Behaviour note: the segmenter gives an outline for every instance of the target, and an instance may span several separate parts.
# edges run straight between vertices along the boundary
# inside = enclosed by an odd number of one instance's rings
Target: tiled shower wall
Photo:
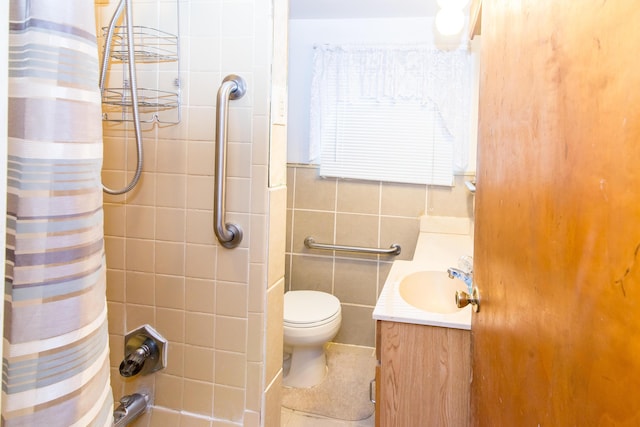
[[[288,1],[284,0],[180,0],[182,121],[177,125],[145,125],[143,134],[145,159],[143,176],[135,190],[124,196],[105,196],[105,234],[108,280],[107,284],[113,393],[116,401],[123,395],[139,391],[151,393],[154,407],[133,426],[280,426],[280,388],[282,348],[282,296],[284,287],[285,179],[286,121],[278,100],[286,98],[286,26]],[[230,102],[227,201],[227,221],[238,223],[245,233],[240,247],[228,251],[217,243],[212,230],[215,97],[223,76],[232,73],[245,77],[249,88],[244,98]],[[123,357],[123,337],[125,333],[148,322],[169,340],[168,367],[152,375],[125,381],[116,370]],[[104,179],[111,187],[122,187],[135,170],[135,151],[131,124],[104,122]],[[176,0],[134,0],[135,24],[172,31]],[[107,25],[117,0],[95,0],[98,26]]]
[[[373,347],[375,343],[375,323],[371,316],[378,297],[394,259],[406,260],[412,259],[419,230],[419,217],[423,215],[463,217],[472,217],[473,200],[463,183],[471,176],[455,176],[455,187],[446,187],[326,178],[319,177],[318,167],[310,165],[289,164],[288,168],[286,290],[319,290],[333,294],[341,300],[343,321],[335,342]],[[343,245],[386,248],[395,243],[401,244],[402,252],[397,257],[314,250],[306,248],[303,243],[306,236],[313,236],[317,242]]]

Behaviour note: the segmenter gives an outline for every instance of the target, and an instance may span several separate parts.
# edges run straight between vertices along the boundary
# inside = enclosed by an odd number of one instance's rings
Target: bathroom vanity
[[[469,228],[464,225],[447,229],[460,232],[440,233],[420,232],[414,260],[394,262],[372,315],[376,321],[376,350],[377,360],[375,388],[376,404],[376,427],[422,426],[465,426],[469,425],[471,368],[471,306],[460,309],[455,308],[455,291],[437,293],[429,290],[423,295],[415,295],[411,298],[443,299],[443,303],[434,305],[435,309],[430,311],[416,301],[411,301],[401,290],[404,280],[414,276],[416,272],[445,272],[448,267],[456,266],[460,256],[472,254],[472,240]],[[465,290],[464,282],[458,280],[460,289]],[[425,277],[438,276],[428,273]],[[436,287],[441,291],[443,284]],[[446,305],[450,302],[453,308]]]
[[[469,417],[469,393],[471,376],[470,363],[470,330],[465,330],[387,321],[377,321],[376,330],[376,356],[379,364],[376,369],[376,426],[382,427],[401,426],[467,426]]]

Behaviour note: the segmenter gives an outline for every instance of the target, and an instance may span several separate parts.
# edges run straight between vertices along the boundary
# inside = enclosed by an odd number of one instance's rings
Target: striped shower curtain
[[[102,198],[100,179],[102,148],[100,100],[98,85],[98,61],[93,0],[9,0],[10,4],[7,232],[2,400],[2,426],[111,426],[113,402],[110,387],[108,338],[106,310]]]

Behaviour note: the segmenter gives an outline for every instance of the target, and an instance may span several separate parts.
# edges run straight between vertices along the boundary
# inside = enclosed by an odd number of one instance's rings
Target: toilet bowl
[[[291,351],[289,372],[285,375],[283,382],[284,386],[301,388],[310,387],[321,383],[327,372],[327,368],[324,345],[336,336],[341,324],[341,310],[340,301],[334,296],[324,292],[303,290],[301,291],[290,291],[284,294],[284,346]]]

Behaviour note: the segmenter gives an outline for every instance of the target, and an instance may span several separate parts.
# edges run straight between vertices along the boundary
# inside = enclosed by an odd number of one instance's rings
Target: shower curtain
[[[108,338],[106,309],[102,198],[100,171],[102,159],[102,138],[97,49],[93,0],[10,0],[8,161],[7,230],[2,405],[2,426],[111,426],[113,402],[110,386]]]

